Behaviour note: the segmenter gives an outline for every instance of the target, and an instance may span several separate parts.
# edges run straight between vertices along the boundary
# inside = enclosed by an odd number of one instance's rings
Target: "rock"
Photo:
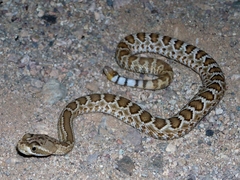
[[[135,169],[134,163],[130,157],[126,156],[125,155],[122,159],[117,162],[117,167],[118,165],[117,169],[122,172],[131,176],[133,172],[134,167]]]
[[[100,154],[95,153],[95,154],[90,155],[87,157],[87,161],[88,165],[92,164],[96,162],[99,155]]]
[[[97,92],[98,90],[98,83],[96,81],[92,81],[94,82],[91,82],[87,84],[86,83],[86,88],[91,91],[93,92]]]
[[[223,109],[219,108],[216,108],[216,115],[222,114],[223,113]]]
[[[176,150],[176,145],[175,145],[171,143],[169,143],[166,149],[167,153],[168,152],[174,153]]]
[[[66,87],[57,80],[53,79],[52,79],[48,81],[43,87],[42,93],[43,97],[45,103],[51,104],[51,105],[56,103],[58,101],[66,96]]]
[[[44,83],[40,80],[38,79],[31,79],[31,85],[34,87],[38,88],[42,88]]]

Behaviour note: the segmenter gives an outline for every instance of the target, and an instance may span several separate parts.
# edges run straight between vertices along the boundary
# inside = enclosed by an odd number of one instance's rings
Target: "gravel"
[[[14,1],[2,0],[0,4],[0,97],[1,101],[0,112],[1,116],[0,127],[0,179],[51,179],[55,180],[68,179],[161,179],[165,180],[176,179],[200,180],[240,179],[240,90],[240,62],[240,37],[239,30],[240,24],[239,1],[201,0],[190,1],[186,0],[167,1],[159,0],[106,0],[90,1],[84,0],[44,1],[18,0]],[[224,97],[215,109],[210,112],[190,133],[181,138],[170,141],[162,141],[151,138],[126,125],[115,118],[102,114],[89,114],[78,117],[74,123],[76,141],[74,149],[68,154],[64,156],[54,156],[43,158],[30,158],[24,157],[17,153],[16,148],[17,143],[24,133],[44,133],[57,138],[57,119],[61,111],[68,102],[80,96],[92,93],[111,93],[121,95],[133,100],[154,114],[161,117],[169,117],[178,111],[196,92],[201,85],[199,77],[191,70],[173,61],[168,61],[174,70],[174,80],[169,87],[160,91],[147,91],[125,87],[120,87],[108,81],[102,74],[102,70],[105,65],[111,66],[121,74],[141,79],[141,75],[119,69],[114,59],[115,50],[119,40],[129,34],[143,31],[148,32],[156,32],[178,38],[195,45],[203,49],[216,59],[225,74],[227,85],[227,90]]]

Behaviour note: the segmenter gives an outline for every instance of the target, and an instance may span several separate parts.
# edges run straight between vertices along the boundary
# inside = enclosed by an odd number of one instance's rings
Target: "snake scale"
[[[174,60],[190,68],[198,74],[202,80],[202,84],[197,93],[178,113],[167,119],[152,116],[149,112],[144,110],[138,105],[130,100],[123,97],[112,94],[92,94],[80,97],[67,104],[61,113],[58,123],[58,132],[59,140],[42,134],[25,134],[17,144],[17,148],[22,154],[36,156],[63,155],[72,150],[75,141],[73,131],[73,121],[75,117],[81,114],[86,113],[100,112],[112,115],[137,129],[155,138],[165,140],[177,138],[183,136],[195,127],[197,123],[215,107],[222,98],[226,88],[225,77],[217,62],[204,51],[194,46],[177,39],[166,36],[161,36],[156,33],[138,33],[126,36],[118,45],[116,52],[116,60],[119,66],[125,69],[136,72],[153,74],[157,77],[152,80],[136,80],[120,76],[116,71],[107,66],[102,70],[109,80],[117,84],[122,85],[146,89],[150,89],[154,90],[164,88],[168,86],[172,80],[173,76],[172,68],[166,63],[154,58],[139,57],[139,53],[155,53]]]

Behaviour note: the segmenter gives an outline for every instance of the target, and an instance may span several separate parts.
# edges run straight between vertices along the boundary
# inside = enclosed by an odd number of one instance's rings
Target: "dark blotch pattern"
[[[150,122],[152,117],[151,114],[146,111],[143,111],[140,116],[141,121],[145,123],[146,123]]]
[[[114,102],[116,97],[117,96],[110,94],[108,94],[104,96],[104,100],[109,103]]]
[[[165,120],[160,118],[156,118],[154,122],[152,123],[159,129],[160,129],[164,127],[166,125],[167,125],[166,121]]]
[[[128,35],[130,36],[127,36],[126,35],[125,40],[132,44],[136,43],[135,42],[133,35]]]
[[[81,97],[75,100],[77,101],[81,104],[79,105],[86,104],[87,100],[87,98],[85,97]]]
[[[189,106],[194,107],[196,111],[202,111],[204,106],[204,105],[201,100],[194,100],[190,102],[189,105]]]
[[[163,39],[162,40],[165,46],[168,46],[171,39],[169,36],[163,36]]]
[[[205,51],[199,50],[196,55],[196,59],[200,59],[201,58],[207,54]]]
[[[101,95],[99,94],[93,94],[89,97],[91,97],[91,101],[96,102],[100,101],[101,99]]]
[[[140,41],[144,42],[145,40],[145,38],[146,34],[144,33],[137,33],[137,36]]]
[[[150,34],[151,42],[155,43],[158,42],[159,35],[155,33],[152,33]]]
[[[135,114],[140,113],[138,112],[142,109],[136,104],[133,104],[133,105],[129,107],[130,111],[131,114]]]
[[[179,50],[181,47],[183,43],[184,42],[180,40],[176,40],[178,41],[175,41],[174,48],[177,50]]]
[[[192,45],[188,45],[187,44],[185,53],[190,54],[196,47]]]
[[[169,119],[169,120],[171,124],[172,128],[179,128],[180,124],[181,124],[181,120],[180,119],[176,117],[173,117]]]
[[[183,116],[185,119],[185,120],[189,121],[193,118],[192,115],[192,111],[188,109],[183,109],[185,110],[182,110],[179,114]]]
[[[70,103],[65,107],[67,108],[71,108],[69,109],[75,110],[77,107],[77,103],[76,102],[72,102]]]
[[[120,107],[124,107],[124,108],[128,106],[128,105],[131,101],[125,98],[121,97],[120,98],[117,102],[118,103]]]

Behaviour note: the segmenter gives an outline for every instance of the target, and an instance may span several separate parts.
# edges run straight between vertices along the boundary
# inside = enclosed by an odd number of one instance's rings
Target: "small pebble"
[[[152,164],[151,162],[152,166],[152,168],[153,166],[155,170],[158,170],[163,168],[163,156],[159,154],[160,155],[155,155],[151,158]]]
[[[176,150],[176,145],[175,145],[171,143],[169,143],[166,148],[166,151],[169,152],[174,153]]]
[[[175,105],[176,104],[176,100],[173,99],[168,102],[172,105]]]
[[[113,0],[107,0],[107,5],[111,7],[113,7]]]
[[[240,106],[237,106],[236,109],[238,111],[240,111]]]
[[[94,14],[95,19],[96,21],[100,20],[100,14],[99,13],[95,11]]]
[[[126,174],[131,176],[133,172],[134,167],[135,169],[134,163],[130,157],[126,156],[124,156],[121,160],[117,161],[117,167],[118,165],[117,169],[122,172]]]
[[[49,75],[50,75],[50,77],[54,78],[58,78],[59,74],[59,71],[58,70],[53,68]]]
[[[38,79],[31,79],[31,85],[37,88],[42,88],[44,84],[44,82],[43,82]]]
[[[20,61],[21,64],[26,65],[29,63],[30,59],[31,58],[27,55],[24,55],[24,56]]]
[[[213,130],[206,130],[206,136],[213,136],[214,132]]]
[[[97,82],[95,81],[91,82],[86,84],[86,88],[93,92],[97,92],[99,88],[99,86]]]
[[[99,154],[95,153],[96,154],[92,154],[87,157],[87,164],[89,165],[95,163],[97,161]]]
[[[231,80],[235,81],[239,79],[240,79],[240,74],[234,74],[231,76]]]
[[[216,108],[216,115],[219,115],[223,113],[223,109],[219,108]]]
[[[43,87],[42,91],[44,102],[50,104],[54,104],[58,101],[66,96],[66,87],[57,80],[53,79],[52,79],[48,81]]]

